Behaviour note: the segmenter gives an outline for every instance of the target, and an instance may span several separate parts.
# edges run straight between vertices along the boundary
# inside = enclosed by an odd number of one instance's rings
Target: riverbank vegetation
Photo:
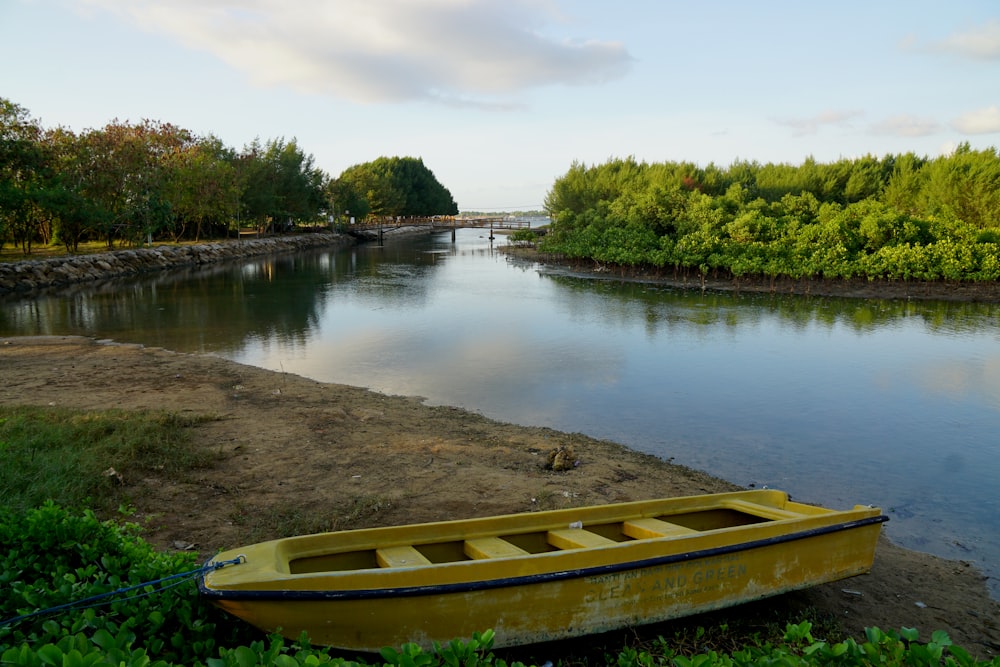
[[[908,154],[844,159],[825,165],[809,159],[799,166],[738,161],[727,168],[680,163],[641,163],[631,159],[613,159],[599,165],[573,164],[567,173],[556,180],[545,201],[553,222],[539,249],[571,259],[591,261],[623,273],[643,269],[674,277],[727,278],[855,279],[905,281],[983,282],[1000,280],[1000,157],[995,149],[975,151],[963,143],[951,154],[932,159]]]
[[[459,215],[471,217],[485,217],[508,216],[516,218],[545,218],[549,216],[546,211],[538,209],[532,209],[530,210],[517,210],[495,211],[463,210]]]
[[[64,127],[46,129],[21,106],[0,97],[0,248],[11,243],[27,256],[35,245],[59,245],[74,253],[88,243],[100,241],[108,249],[163,241],[176,242],[234,236],[242,229],[273,233],[293,231],[298,224],[321,221],[326,225],[348,210],[358,219],[368,215],[450,215],[458,210],[450,194],[418,158],[383,158],[351,168],[336,180],[317,167],[314,158],[293,139],[255,140],[237,151],[213,135],[200,136],[170,123],[145,120],[138,124],[114,120],[103,127],[76,133]]]

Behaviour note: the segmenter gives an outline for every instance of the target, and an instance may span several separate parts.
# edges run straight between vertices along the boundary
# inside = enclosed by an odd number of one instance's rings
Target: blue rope
[[[129,600],[140,599],[156,593],[160,593],[175,587],[207,572],[217,570],[229,565],[239,564],[246,561],[246,557],[241,555],[233,559],[224,561],[211,562],[197,569],[172,575],[158,579],[133,585],[71,602],[0,621],[0,628],[19,623],[32,618],[57,613],[71,609],[88,609],[113,603],[109,598],[152,586],[175,580],[174,583],[160,588],[124,598],[122,600]]]

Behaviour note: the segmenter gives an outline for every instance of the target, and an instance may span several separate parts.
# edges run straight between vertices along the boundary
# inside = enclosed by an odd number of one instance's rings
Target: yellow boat
[[[864,573],[870,570],[883,516],[878,508],[857,505],[853,510],[836,511],[791,501],[786,493],[773,490],[752,490],[461,520],[326,533],[280,539],[221,553],[207,563],[218,565],[199,580],[200,592],[220,608],[262,629],[297,639],[304,630],[313,643],[366,652],[413,641],[426,647],[493,628],[497,647],[536,643],[660,621],[731,606]]]

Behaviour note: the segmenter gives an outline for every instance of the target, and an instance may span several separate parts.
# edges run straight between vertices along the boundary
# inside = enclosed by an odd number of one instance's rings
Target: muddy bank
[[[0,403],[85,409],[157,410],[209,417],[192,431],[195,444],[212,453],[213,463],[178,480],[152,474],[123,478],[123,491],[151,541],[165,548],[192,549],[207,557],[218,550],[289,534],[470,517],[730,490],[738,487],[710,475],[628,449],[621,444],[553,430],[502,423],[456,408],[426,406],[417,398],[381,394],[356,387],[323,383],[206,356],[174,353],[161,349],[101,344],[79,337],[0,338]],[[980,657],[1000,653],[1000,605],[990,598],[983,575],[967,562],[946,560],[903,549],[882,538],[871,574],[771,599],[733,611],[759,622],[783,612],[812,609],[840,620],[844,630],[861,638],[864,627],[916,627],[925,640],[938,628]],[[579,465],[562,472],[545,469],[546,453],[559,446],[573,446]],[[647,630],[671,636],[670,623]]]

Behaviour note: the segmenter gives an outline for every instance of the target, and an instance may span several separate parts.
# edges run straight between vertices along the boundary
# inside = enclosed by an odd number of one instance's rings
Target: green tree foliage
[[[458,214],[458,207],[449,190],[442,185],[420,158],[404,157],[381,157],[373,161],[349,167],[337,178],[330,190],[339,211],[349,210],[353,216],[358,217],[368,213],[379,217],[453,215]]]
[[[81,136],[83,167],[82,194],[100,209],[101,214],[93,218],[98,230],[110,249],[118,239],[136,244],[168,227],[170,222],[170,205],[165,196],[165,189],[170,177],[170,156],[178,151],[187,150],[195,139],[189,132],[171,125],[146,121],[138,125],[113,121],[103,128],[90,131]]]
[[[75,252],[80,242],[96,236],[96,230],[100,228],[100,218],[103,212],[98,204],[86,195],[88,168],[86,145],[71,131],[61,128],[46,132],[43,138],[52,162],[52,168],[57,177],[47,190],[46,205],[36,221],[43,240],[46,217],[52,226],[52,239],[62,243],[68,251]]]
[[[343,210],[352,210],[354,217],[360,218],[369,214],[380,217],[397,215],[396,211],[401,209],[403,202],[403,195],[386,171],[377,167],[375,163],[366,163],[349,167],[336,180],[336,190],[347,195],[347,199],[343,203]]]
[[[359,179],[342,176],[340,178],[329,181],[327,188],[327,197],[332,204],[335,215],[350,218],[363,219],[370,213],[371,209],[366,197],[367,191],[359,189],[366,185]]]
[[[168,174],[164,188],[165,197],[171,204],[170,230],[175,241],[192,237],[197,241],[206,230],[228,231],[229,223],[235,216],[239,195],[237,177],[233,153],[214,137],[207,137],[178,148],[169,154],[166,161]]]
[[[949,156],[932,161],[926,167],[926,181],[920,193],[921,212],[926,215],[957,219],[976,229],[1000,228],[1000,158],[995,148],[974,152],[967,143],[963,143]]]
[[[262,230],[290,230],[298,222],[315,220],[327,208],[327,175],[315,166],[313,157],[305,153],[294,140],[255,141],[238,154],[213,136],[201,137],[175,125],[147,120],[136,124],[115,120],[102,127],[77,134],[65,129],[43,130],[22,107],[0,97],[0,244],[12,241],[29,254],[32,242],[61,242],[72,252],[81,241],[102,239],[110,248],[117,244],[139,244],[155,239],[198,239],[204,234],[223,235],[245,219]]]
[[[82,241],[102,239],[110,249],[117,244],[137,245],[153,240],[199,240],[204,235],[227,235],[236,227],[251,225],[262,231],[292,231],[298,223],[312,221],[330,213],[363,218],[370,214],[382,217],[456,215],[459,210],[451,194],[418,157],[382,157],[350,168],[332,181],[294,139],[255,140],[237,153],[213,136],[201,137],[174,125],[146,120],[136,124],[114,120],[105,126],[77,134],[62,128],[45,131],[22,107],[0,97],[0,244],[13,241],[28,254],[33,242],[60,242],[74,252]]]
[[[287,142],[283,139],[275,139],[263,145],[257,140],[245,148],[238,158],[237,171],[242,193],[240,198],[241,218],[254,222],[258,229],[287,230],[298,222],[315,219],[326,206],[326,175],[314,166],[314,158],[301,150],[295,139]]]
[[[543,250],[629,269],[671,270],[677,275],[784,278],[856,278],[901,280],[988,281],[1000,279],[1000,157],[995,149],[973,151],[965,144],[950,155],[928,160],[911,154],[878,158],[871,156],[821,165],[811,158],[798,166],[738,161],[725,171],[711,165],[704,169],[685,163],[639,163],[632,159],[613,159],[601,165],[572,164],[567,174],[557,179],[546,198],[546,209],[554,222],[541,244]]]
[[[31,226],[35,210],[42,204],[48,173],[47,157],[40,142],[41,128],[35,120],[30,118],[26,109],[0,97],[0,245],[7,237],[22,247],[26,253],[30,251],[30,246],[33,236]]]

